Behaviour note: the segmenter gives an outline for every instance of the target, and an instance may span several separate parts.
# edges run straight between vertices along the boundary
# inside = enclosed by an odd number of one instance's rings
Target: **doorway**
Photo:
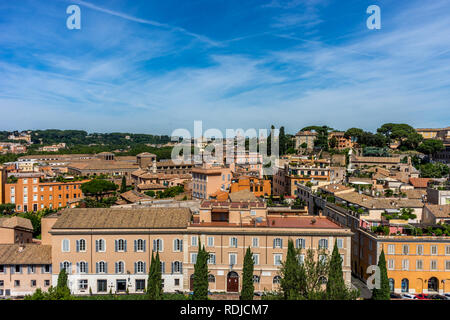
[[[233,271],[232,271],[228,273],[227,278],[227,292],[238,292],[239,290],[239,277],[237,273]]]

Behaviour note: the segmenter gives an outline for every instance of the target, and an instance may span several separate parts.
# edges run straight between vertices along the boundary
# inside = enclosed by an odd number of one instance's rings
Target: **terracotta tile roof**
[[[255,195],[251,192],[247,190],[242,190],[240,191],[234,192],[229,194],[229,197],[231,202],[248,201],[256,201],[257,199]]]
[[[137,186],[137,188],[140,190],[160,190],[167,189],[167,186],[161,185],[163,184],[153,183],[142,183]]]
[[[62,211],[57,221],[51,229],[143,229],[186,228],[190,219],[191,213],[189,208],[141,208],[137,209],[115,208],[70,208]]]
[[[325,217],[310,216],[296,217],[268,217],[268,226],[271,228],[299,228],[330,229],[344,229],[338,225]]]
[[[125,161],[103,160],[89,160],[82,162],[73,162],[68,165],[68,167],[80,170],[100,170],[129,169],[137,169],[139,165]]]
[[[400,163],[401,160],[400,157],[371,157],[355,156],[355,157],[353,160],[353,161],[358,162],[362,162],[381,163]]]
[[[9,228],[18,228],[27,229],[31,231],[33,231],[33,227],[31,221],[28,219],[16,216],[12,216],[14,217],[6,218],[0,218],[0,227]]]
[[[387,198],[377,198],[355,192],[351,192],[343,194],[337,195],[337,197],[346,201],[350,203],[353,203],[365,208],[372,209],[385,209],[410,208],[419,208],[424,206],[423,202],[418,199],[409,199]]]
[[[426,207],[435,217],[440,218],[450,218],[450,204],[442,205],[436,205],[426,204]]]
[[[408,182],[416,188],[427,188],[427,183],[432,179],[428,178],[410,178]]]
[[[300,131],[298,132],[297,132],[296,136],[317,136],[317,133],[316,132],[308,131]]]
[[[125,200],[132,203],[139,202],[137,201],[150,199],[152,198],[148,196],[140,193],[134,190],[131,190],[124,193],[120,194],[120,198],[121,197]]]
[[[0,244],[0,264],[51,264],[51,245],[27,244]],[[21,251],[20,248],[24,248]]]
[[[338,184],[331,184],[320,187],[318,188],[332,193],[338,192],[352,190],[354,190],[354,188],[345,186],[346,185]]]
[[[427,194],[426,190],[414,189],[410,190],[405,190],[401,192],[404,192],[406,194],[408,199],[422,199],[422,195],[423,196]]]

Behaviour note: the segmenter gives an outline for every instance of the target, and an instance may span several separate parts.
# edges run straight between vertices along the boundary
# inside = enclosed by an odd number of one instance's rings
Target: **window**
[[[199,254],[195,253],[191,253],[191,259],[190,259],[192,264],[195,264],[197,260],[197,255]]]
[[[252,247],[254,248],[258,248],[259,246],[259,238],[255,237],[253,238],[252,239]]]
[[[280,284],[281,282],[281,277],[277,275],[277,277],[276,275],[273,279],[273,284]]]
[[[395,254],[395,245],[393,244],[389,244],[388,247],[388,254]]]
[[[19,265],[15,265],[15,273],[22,273],[21,266]]]
[[[229,256],[229,264],[231,265],[235,265],[237,261],[237,255],[234,253],[230,253]]]
[[[216,255],[214,253],[210,253],[209,256],[208,260],[208,264],[216,264]]]
[[[324,263],[328,262],[327,261],[327,255],[322,254],[317,258],[319,258],[319,262]]]
[[[87,273],[88,271],[88,263],[83,261],[82,261],[78,263],[77,264],[78,273]]]
[[[96,252],[105,252],[106,247],[105,242],[105,240],[103,239],[99,239],[98,241],[97,239],[95,243],[96,247]]]
[[[409,270],[409,260],[405,259],[403,260],[402,261],[402,270],[407,270],[405,271]]]
[[[282,239],[280,238],[275,238],[273,241],[273,248],[282,248],[283,244],[282,243]]]
[[[105,280],[101,279],[103,280],[97,280],[97,292],[107,292],[107,280]]]
[[[6,270],[6,269],[4,265],[0,265],[0,273],[7,273],[5,272]]]
[[[46,287],[50,286],[50,280],[44,280],[44,286]]]
[[[215,283],[215,276],[211,274],[209,274],[208,277],[208,282],[211,283]]]
[[[423,249],[424,249],[423,245],[417,245],[417,252],[416,250],[417,255],[423,255]]]
[[[299,249],[304,249],[306,248],[305,239],[301,238],[297,238],[299,239],[296,239],[296,248]]]
[[[28,273],[30,274],[34,274],[35,272],[35,265],[29,265],[28,268]]]
[[[4,280],[0,280],[0,287],[3,287],[4,285]]]
[[[447,245],[445,249],[445,255],[450,255],[450,245]]]
[[[174,252],[182,252],[183,250],[183,240],[181,239],[174,239],[174,243],[173,248]]]
[[[437,261],[435,260],[431,260],[430,263],[430,268],[432,271],[436,271],[437,269]]]
[[[36,280],[31,280],[31,285],[30,283],[31,287],[36,287]]]
[[[96,273],[107,273],[107,263],[103,261],[101,261],[96,263]]]
[[[180,284],[180,283],[179,279],[175,279],[174,281],[174,285],[177,286],[181,285]]]
[[[51,271],[51,265],[44,265],[43,269],[43,273],[50,273]]]
[[[138,240],[134,240],[135,252],[145,252],[146,250],[146,241],[142,239],[136,239]]]
[[[20,280],[15,280],[14,283],[15,288],[16,287],[20,287]]]
[[[143,292],[145,289],[145,280],[143,279],[136,279],[136,291]]]
[[[394,270],[394,261],[393,259],[389,259],[388,262],[388,270]]]
[[[450,260],[446,260],[445,263],[445,270],[448,271],[450,270]]]
[[[78,282],[78,286],[79,290],[86,290],[88,286],[88,280],[86,279],[80,279]]]
[[[62,242],[62,252],[69,252],[70,250],[70,243],[68,239],[63,239]]]
[[[141,261],[139,261],[135,263],[135,273],[145,273],[145,262]]]
[[[328,240],[326,239],[320,239],[319,242],[319,249],[328,249]]]
[[[256,275],[253,275],[253,283],[259,284],[260,282],[260,277]]]
[[[154,240],[153,241],[153,251],[156,252],[162,252],[163,250],[163,239],[156,239]]]
[[[81,239],[76,241],[76,252],[85,252],[86,250],[86,241],[85,239]]]
[[[214,237],[208,237],[207,244],[208,247],[214,247]]]
[[[274,254],[274,265],[278,266],[281,265],[282,261],[282,254]]]
[[[252,255],[253,259],[254,265],[259,265],[259,254],[254,254]]]
[[[417,260],[416,263],[416,270],[423,270],[423,260]]]
[[[230,247],[235,248],[239,247],[238,246],[238,239],[235,237],[230,237]]]
[[[120,261],[115,263],[115,273],[118,274],[124,273],[125,268],[124,263],[123,261]]]
[[[127,241],[123,239],[118,239],[120,240],[115,240],[115,251],[118,252],[126,252],[127,250]]]
[[[431,248],[431,255],[437,255],[437,246],[435,245],[431,245],[430,250]]]
[[[172,273],[182,273],[182,262],[178,261],[176,261],[172,263]]]
[[[304,254],[300,254],[299,256],[298,254],[298,260],[299,264],[303,264],[305,259],[305,255]]]
[[[403,245],[402,249],[403,255],[408,255],[409,253],[409,245]]]

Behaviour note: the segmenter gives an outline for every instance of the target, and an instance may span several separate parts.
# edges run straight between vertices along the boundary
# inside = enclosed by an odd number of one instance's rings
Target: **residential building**
[[[353,143],[351,139],[345,137],[345,132],[330,132],[328,135],[328,142],[331,147],[330,142],[333,138],[336,140],[336,149],[341,150],[347,149],[353,147]]]
[[[33,234],[33,227],[30,220],[16,216],[11,217],[0,217],[0,244],[18,244],[31,243]]]
[[[241,176],[232,180],[230,191],[232,193],[239,191],[246,190],[253,193],[257,197],[267,197],[271,195],[271,185],[270,180],[257,178],[250,176]]]
[[[210,196],[219,190],[225,191],[230,189],[232,181],[232,173],[231,168],[223,166],[213,166],[204,164],[202,167],[196,167],[192,169],[192,197],[195,199],[209,199]]]
[[[298,149],[302,148],[302,144],[306,144],[306,149],[310,150],[314,148],[314,143],[317,138],[317,134],[316,132],[308,131],[299,131],[295,136],[295,148]]]

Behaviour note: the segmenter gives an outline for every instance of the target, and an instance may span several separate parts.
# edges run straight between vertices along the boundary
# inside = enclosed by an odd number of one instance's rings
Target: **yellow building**
[[[353,261],[358,260],[360,268],[364,272],[368,266],[377,264],[379,255],[383,249],[385,254],[387,271],[390,284],[391,290],[398,293],[411,293],[415,294],[422,293],[450,293],[450,237],[438,236],[440,237],[424,236],[383,236],[377,235],[367,232],[361,231],[359,235],[360,246],[353,252],[359,255],[360,260],[353,256]],[[363,277],[366,281],[370,275],[364,273]]]

